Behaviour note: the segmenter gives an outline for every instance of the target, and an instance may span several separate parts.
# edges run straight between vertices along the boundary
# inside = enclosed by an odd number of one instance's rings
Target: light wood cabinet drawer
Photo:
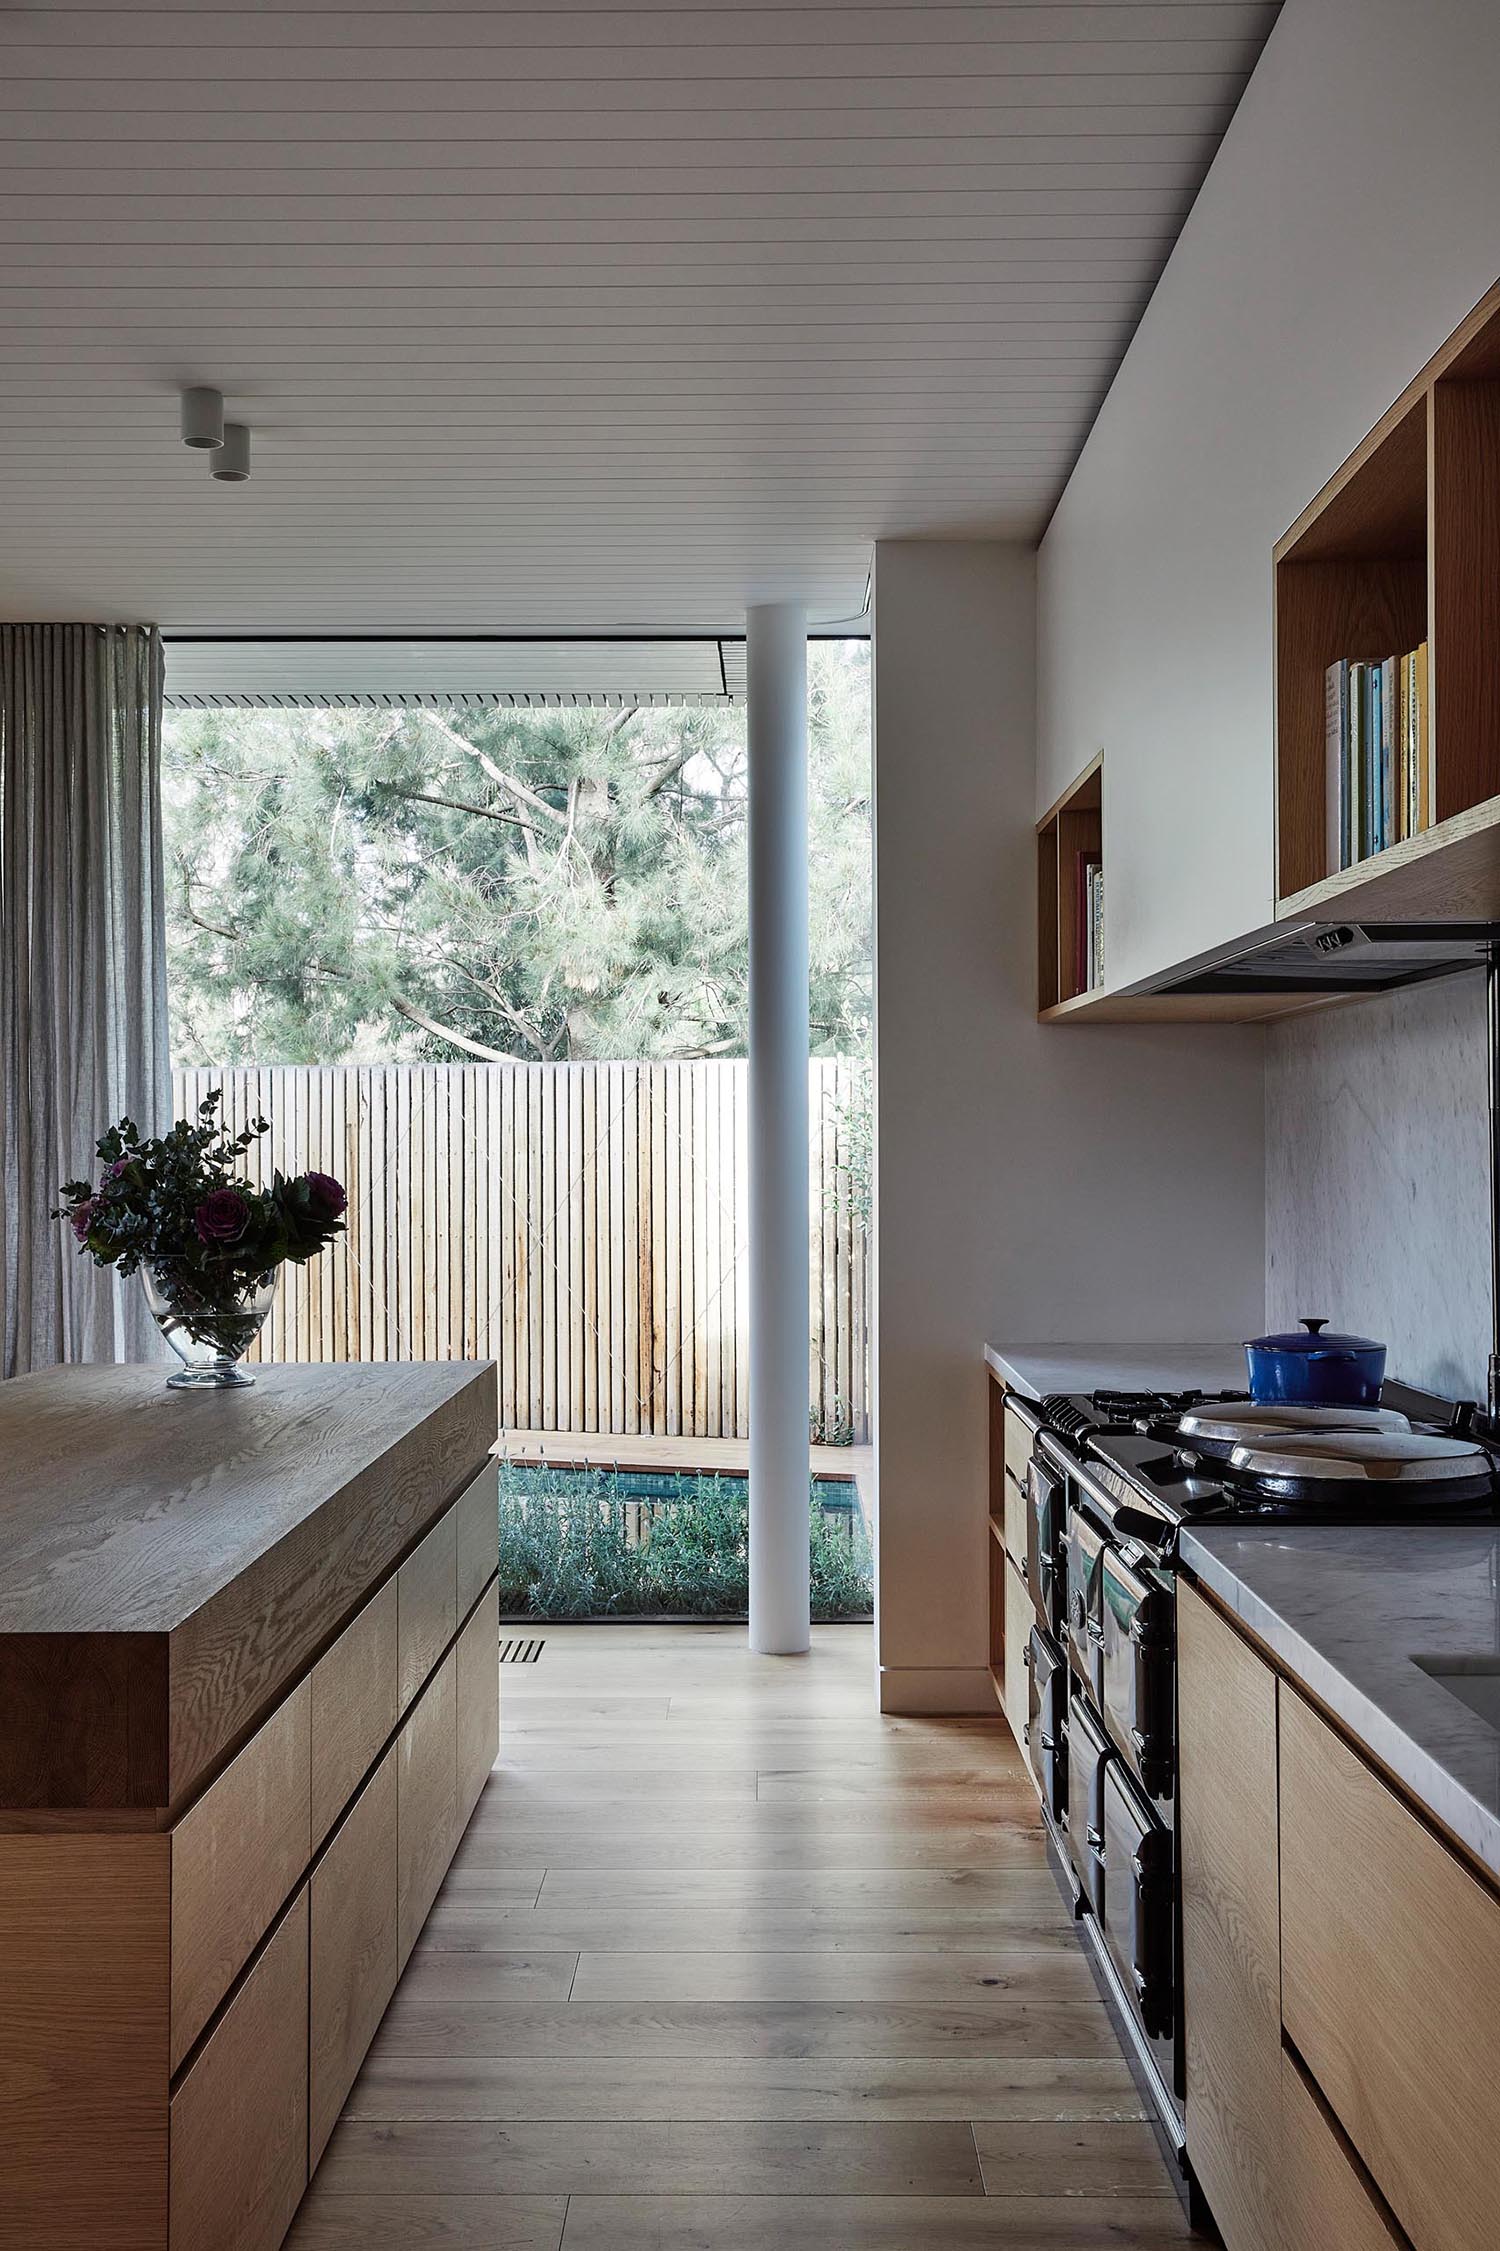
[[[1491,2251],[1500,2239],[1500,2174],[1493,2155],[1500,2124],[1500,1903],[1300,1697],[1284,1687],[1281,1698],[1281,1837],[1282,2013],[1287,2032],[1340,2124],[1417,2251]]]
[[[308,1900],[300,1890],[261,1956],[172,2099],[170,2115],[170,2251],[276,2251],[288,2229],[307,2182]]]
[[[397,1752],[393,1746],[345,1816],[310,1879],[310,2070],[309,2115],[310,2163],[316,2167],[397,1981]]]
[[[310,1856],[311,1744],[311,1680],[304,1679],[171,1832],[171,2067],[175,2072],[268,1926],[302,1876]]]
[[[468,1614],[490,1578],[496,1574],[498,1558],[498,1492],[499,1464],[491,1460],[455,1504],[457,1517],[457,1614],[460,1619]]]
[[[1007,1470],[1004,1478],[1003,1515],[1004,1547],[1014,1563],[1019,1566],[1026,1553],[1026,1496]]]
[[[1274,1673],[1190,1585],[1180,1581],[1177,1612],[1180,1731],[1179,1819],[1182,1878],[1187,2138],[1191,2160],[1229,2251],[1274,2251],[1280,2167],[1278,2129],[1282,2059],[1278,1955],[1277,1754],[1278,1683]]]
[[[498,1581],[492,1581],[468,1620],[456,1647],[457,1693],[457,1829],[466,1826],[494,1764],[498,1752],[499,1718],[498,1628],[499,1620]]]
[[[1007,1399],[1004,1417],[1004,1432],[1003,1451],[1005,1472],[1020,1486],[1024,1487],[1027,1466],[1031,1458],[1035,1441],[1033,1429],[1019,1416]]]
[[[1029,1702],[1027,1673],[1025,1659],[1029,1635],[1035,1615],[1028,1589],[1008,1556],[1003,1562],[1004,1582],[1003,1709],[1018,1746],[1024,1748]]]
[[[364,1608],[313,1669],[311,1724],[312,1849],[319,1848],[395,1727],[400,1711],[398,1696],[398,1589],[392,1578]]]
[[[457,1625],[457,1539],[458,1509],[451,1506],[401,1566],[397,1575],[398,1601],[398,1678],[400,1709],[405,1710],[453,1636]]]
[[[1293,2058],[1282,2053],[1282,2132],[1280,2172],[1282,2195],[1281,2251],[1403,2251],[1405,2241],[1369,2188],[1358,2165]]]
[[[403,1970],[445,1874],[457,1835],[457,1725],[456,1652],[450,1651],[405,1724],[397,1743],[398,1811],[398,1962]]]

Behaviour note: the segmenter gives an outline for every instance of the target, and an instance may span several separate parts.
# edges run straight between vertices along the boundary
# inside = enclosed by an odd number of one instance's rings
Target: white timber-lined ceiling
[[[734,631],[749,601],[799,596],[823,622],[862,611],[873,541],[895,535],[1039,536],[1277,13],[1276,0],[870,5],[863,0],[640,6],[397,5],[395,0],[165,6],[0,4],[0,616],[153,620],[177,629],[233,633]],[[252,481],[220,485],[177,439],[177,392],[212,384],[253,431]]]

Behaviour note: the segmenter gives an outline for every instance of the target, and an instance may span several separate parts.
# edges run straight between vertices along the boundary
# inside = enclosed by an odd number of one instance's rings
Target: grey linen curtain
[[[136,1280],[124,1285],[79,1256],[65,1228],[47,1216],[62,1180],[92,1173],[94,1139],[123,1113],[152,1131],[169,1121],[170,1097],[160,803],[161,645],[156,629],[85,624],[0,625],[0,1121],[3,1371],[7,1377],[59,1361],[154,1358],[157,1344]]]

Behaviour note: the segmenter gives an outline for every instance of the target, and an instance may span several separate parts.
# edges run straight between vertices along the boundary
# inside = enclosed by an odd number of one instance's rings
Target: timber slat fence
[[[173,1087],[179,1116],[217,1087],[231,1132],[263,1114],[272,1126],[252,1164],[336,1172],[349,1190],[348,1235],[307,1269],[286,1268],[254,1358],[308,1360],[495,1358],[503,1427],[736,1438],[748,1435],[747,1076],[743,1061],[681,1063],[409,1065],[178,1070]],[[867,1242],[845,1167],[845,1110],[857,1090],[857,1067],[838,1059],[811,1063],[810,1403],[816,1435],[868,1437]]]

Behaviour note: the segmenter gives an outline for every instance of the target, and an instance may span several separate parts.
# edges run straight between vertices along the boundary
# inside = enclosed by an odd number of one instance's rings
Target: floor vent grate
[[[503,1664],[535,1663],[540,1657],[545,1646],[545,1639],[512,1639],[501,1639],[499,1646],[499,1661]]]

